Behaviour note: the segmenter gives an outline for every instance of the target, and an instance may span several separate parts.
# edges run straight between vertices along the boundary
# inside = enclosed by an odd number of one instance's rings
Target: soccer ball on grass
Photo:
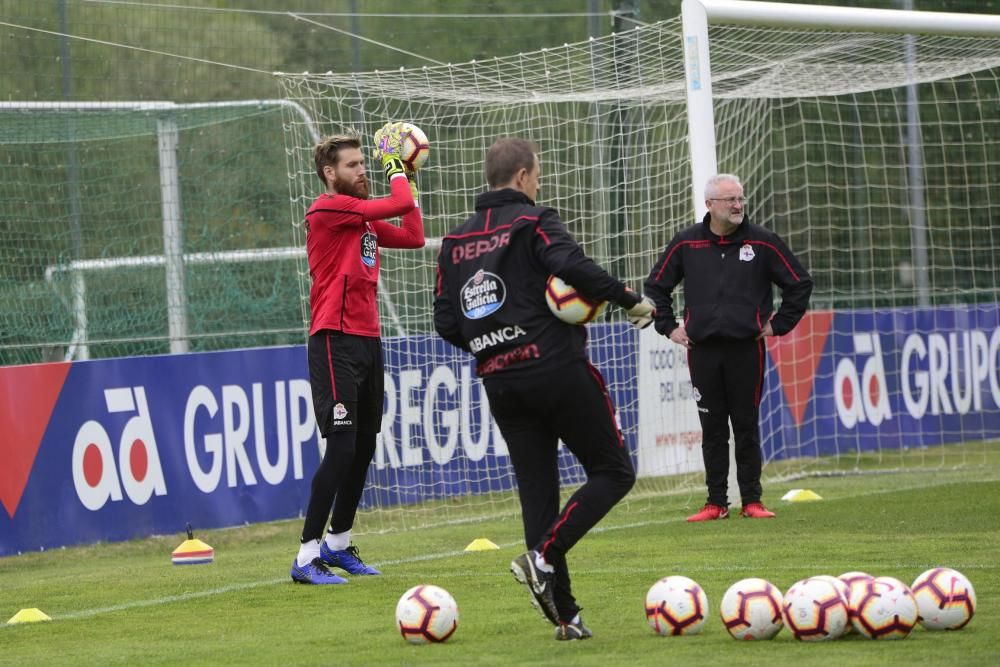
[[[850,597],[850,588],[847,583],[839,578],[828,575],[815,575],[809,578],[815,579],[824,580],[832,584],[839,594],[846,607],[848,614],[848,621],[845,625],[843,630],[840,636],[847,634],[852,631],[852,626],[850,621],[851,617],[851,612],[849,603]]]
[[[665,577],[653,584],[646,595],[645,608],[646,617],[650,626],[657,634],[667,636],[690,635],[700,632],[705,622],[708,605],[707,597],[702,588],[693,580],[684,576],[675,575]]]
[[[967,625],[975,613],[976,603],[976,595],[971,583],[963,574],[950,568],[938,567],[925,571],[914,580],[911,590],[917,602],[921,622],[927,630],[957,630]]]
[[[734,583],[726,592],[721,603],[720,612],[723,623],[730,635],[737,639],[749,640],[773,638],[783,627],[782,612],[782,594],[771,582],[760,578],[747,578]]]
[[[435,585],[423,584],[412,587],[406,591],[399,600],[396,609],[396,624],[403,638],[414,644],[445,642],[457,630],[458,616],[458,609],[456,601],[446,590]]]
[[[837,588],[830,582],[822,579],[808,578],[795,583],[784,595],[782,609],[784,623],[796,639],[803,641],[821,641],[834,639],[842,635],[848,620],[847,606]]]
[[[851,621],[854,628],[859,634],[872,639],[902,639],[909,635],[919,618],[917,604],[909,588],[904,583],[892,577],[880,576],[873,579],[865,585],[857,587],[852,591],[850,606],[852,610]]]
[[[847,590],[846,597],[848,604],[848,610],[849,622],[845,630],[845,634],[849,634],[855,632],[853,625],[853,619],[855,612],[851,605],[851,600],[855,590],[860,590],[869,585],[869,582],[873,580],[872,576],[864,572],[858,571],[851,571],[842,574],[837,578],[846,585]]]

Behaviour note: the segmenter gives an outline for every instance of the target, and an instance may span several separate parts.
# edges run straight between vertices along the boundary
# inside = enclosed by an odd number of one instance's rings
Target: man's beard
[[[365,200],[369,199],[369,193],[367,177],[362,175],[361,182],[347,182],[335,176],[334,187],[337,193],[346,195]]]

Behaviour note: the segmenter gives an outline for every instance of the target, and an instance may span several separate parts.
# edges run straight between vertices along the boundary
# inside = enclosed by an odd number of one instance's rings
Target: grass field
[[[529,604],[527,591],[515,583],[508,570],[510,560],[523,550],[518,517],[358,537],[362,557],[385,572],[381,577],[355,578],[346,586],[310,587],[291,584],[288,573],[301,525],[298,520],[199,533],[217,552],[213,565],[171,566],[170,553],[185,537],[181,534],[125,543],[59,550],[0,559],[0,616],[4,621],[23,608],[38,607],[54,622],[0,625],[0,665],[88,664],[330,665],[513,664],[641,665],[645,664],[890,665],[1000,665],[1000,454],[993,445],[981,465],[954,470],[815,478],[767,486],[765,498],[780,515],[775,521],[731,520],[689,525],[683,519],[701,500],[673,495],[613,512],[569,554],[575,592],[594,638],[585,642],[555,642],[551,628]],[[905,640],[877,642],[854,636],[826,643],[797,643],[785,629],[771,642],[737,642],[728,636],[718,616],[719,601],[730,584],[749,575],[768,578],[783,591],[805,576],[861,570],[910,582],[925,569],[941,565],[957,568],[973,582],[979,602],[975,619],[961,632],[934,633],[919,627]],[[688,637],[655,637],[642,613],[645,593],[654,580],[669,574],[683,574],[697,580],[707,592],[711,614],[701,634]],[[457,633],[444,645],[413,646],[403,642],[393,624],[397,597],[416,583],[433,583],[448,589],[458,601],[461,617]],[[786,503],[776,500],[790,488],[810,488],[824,497],[820,502]],[[478,536],[492,539],[501,549],[466,553],[464,547]]]

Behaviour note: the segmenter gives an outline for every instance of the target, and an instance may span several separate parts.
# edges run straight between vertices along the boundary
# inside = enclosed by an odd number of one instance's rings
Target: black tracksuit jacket
[[[656,305],[655,329],[667,337],[678,325],[674,317],[672,292],[680,282],[684,283],[684,306],[683,321],[689,338],[695,343],[710,339],[746,340],[756,338],[769,319],[775,335],[780,336],[792,330],[805,313],[813,287],[812,278],[778,235],[763,227],[750,223],[746,216],[734,233],[721,237],[711,232],[707,213],[703,221],[682,230],[675,235],[657,261],[644,285],[644,292]],[[773,315],[773,284],[782,288],[781,306]]]
[[[476,198],[474,216],[445,236],[439,253],[434,306],[434,327],[441,337],[475,356],[479,376],[503,373],[505,377],[548,372],[567,363],[586,359],[586,328],[557,320],[547,307],[544,295],[547,278],[554,273],[591,300],[609,301],[630,309],[641,298],[585,255],[553,208],[538,206],[524,194],[511,188],[486,192]]]

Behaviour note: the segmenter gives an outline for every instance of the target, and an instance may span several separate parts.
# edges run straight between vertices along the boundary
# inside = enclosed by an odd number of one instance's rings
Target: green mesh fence
[[[279,104],[263,102],[183,106],[161,103],[77,105],[4,105],[0,110],[0,357],[0,364],[160,353],[186,349],[193,351],[302,342],[303,324],[288,218],[288,188]],[[183,328],[172,327],[167,285],[171,270],[183,281]]]

